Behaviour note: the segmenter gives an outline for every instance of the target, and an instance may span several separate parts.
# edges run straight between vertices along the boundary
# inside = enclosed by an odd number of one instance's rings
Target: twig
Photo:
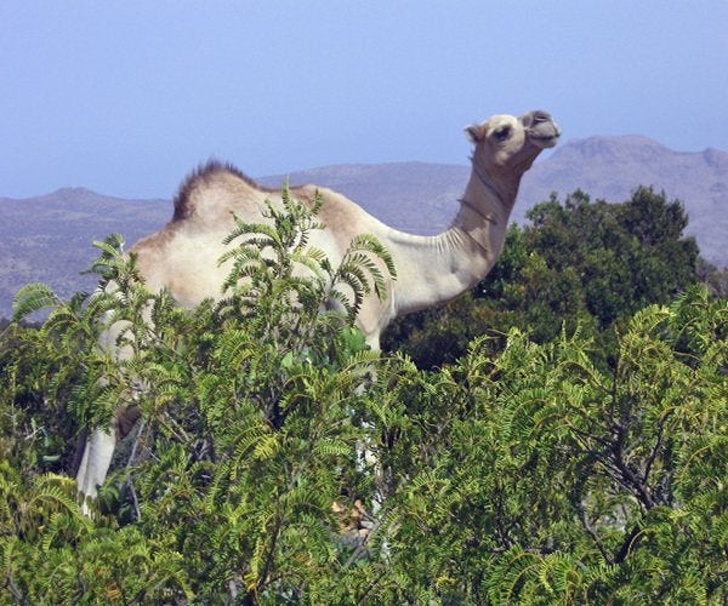
[[[145,424],[145,420],[143,417],[139,422],[139,426],[136,437],[133,443],[129,458],[126,467],[129,468],[134,462]],[[133,482],[130,475],[127,475],[127,484],[130,490],[134,506],[134,510],[138,521],[141,520],[141,513],[138,498],[135,491]]]

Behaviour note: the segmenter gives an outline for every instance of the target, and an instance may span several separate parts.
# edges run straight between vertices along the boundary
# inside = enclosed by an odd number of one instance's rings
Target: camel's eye
[[[511,126],[502,126],[494,131],[494,136],[496,140],[500,143],[506,141],[510,137],[511,133]]]

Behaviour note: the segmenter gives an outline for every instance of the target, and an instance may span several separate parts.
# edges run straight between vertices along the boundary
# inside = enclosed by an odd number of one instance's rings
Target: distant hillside
[[[331,188],[348,196],[386,223],[398,229],[427,235],[439,232],[447,228],[458,207],[457,201],[464,191],[470,170],[467,166],[410,162],[372,165],[337,165],[258,179],[261,183],[272,186],[279,186],[287,179],[292,184],[314,184]]]
[[[694,153],[675,152],[650,139],[639,136],[596,137],[568,142],[560,146],[547,158],[537,163],[524,178],[513,219],[523,223],[526,210],[555,191],[562,196],[579,188],[596,198],[617,202],[627,200],[638,185],[650,185],[685,203],[690,219],[688,232],[696,236],[703,256],[716,265],[728,265],[728,153],[712,149]],[[162,226],[173,214],[169,200],[125,200],[103,196],[82,188],[65,188],[48,195],[22,200],[0,198],[0,316],[10,315],[12,296],[21,285],[35,281],[49,282],[64,298],[80,289],[93,288],[93,280],[78,275],[96,256],[90,243],[116,231],[122,233],[130,243]],[[431,234],[446,228],[457,208],[457,199],[463,192],[469,173],[468,166],[417,163],[395,163],[372,165],[339,165],[262,178],[260,182],[279,186],[287,176],[291,183],[313,183],[336,189],[358,202],[373,214],[394,227],[416,233]]]
[[[92,246],[92,241],[103,239],[112,232],[121,232],[130,243],[164,224],[171,215],[170,201],[152,200],[139,201],[118,199],[100,195],[83,188],[65,188],[48,195],[22,200],[0,199],[0,317],[9,317],[14,293],[24,284],[41,281],[51,284],[61,296],[67,297],[79,290],[92,289],[95,281],[89,276],[78,275],[97,257],[97,252]]]

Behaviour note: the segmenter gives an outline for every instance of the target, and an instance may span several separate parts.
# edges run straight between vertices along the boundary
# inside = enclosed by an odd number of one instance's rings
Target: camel
[[[383,244],[393,259],[397,276],[387,281],[385,297],[368,296],[359,310],[356,321],[370,347],[378,349],[381,332],[397,316],[446,303],[476,285],[493,267],[501,252],[511,211],[515,203],[521,178],[542,150],[556,145],[561,131],[548,112],[532,111],[521,116],[497,115],[466,128],[466,133],[473,146],[472,171],[457,213],[448,229],[437,236],[421,236],[402,232],[387,226],[340,193],[311,185],[290,188],[291,197],[305,202],[313,201],[317,193],[324,200],[317,217],[326,228],[311,232],[310,243],[326,252],[331,264],[336,267],[354,237],[363,234],[373,235]],[[193,307],[208,298],[220,300],[228,268],[217,263],[225,251],[222,240],[235,226],[234,215],[248,222],[261,222],[267,201],[280,204],[281,190],[263,188],[232,166],[211,161],[188,176],[175,197],[173,219],[159,231],[138,241],[129,252],[137,256],[138,268],[151,290],[168,289],[179,305]],[[76,482],[87,512],[86,498],[95,498],[98,486],[104,481],[117,440],[119,419],[119,414],[109,429],[96,429],[88,438]],[[104,346],[113,348],[113,337],[107,336]]]

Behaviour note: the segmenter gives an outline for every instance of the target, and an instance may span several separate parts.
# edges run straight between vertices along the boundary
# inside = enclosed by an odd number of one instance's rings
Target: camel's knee
[[[116,431],[116,437],[118,441],[123,440],[131,432],[141,415],[139,407],[134,405],[119,408],[115,414],[114,426]]]

